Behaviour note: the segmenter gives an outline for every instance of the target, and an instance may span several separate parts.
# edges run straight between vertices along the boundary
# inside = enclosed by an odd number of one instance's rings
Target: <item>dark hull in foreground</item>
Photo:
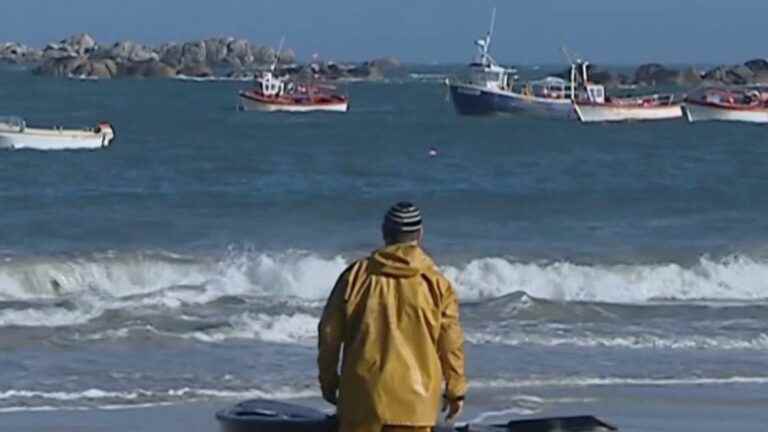
[[[222,432],[336,432],[337,428],[335,417],[313,409],[291,404],[268,400],[253,400],[240,403],[231,408],[218,412],[215,416],[220,423]],[[459,432],[463,431],[496,432],[591,432],[617,431],[617,428],[592,416],[575,416],[537,419],[513,420],[505,424],[493,425],[468,425],[459,427],[439,426],[435,428],[435,432]]]

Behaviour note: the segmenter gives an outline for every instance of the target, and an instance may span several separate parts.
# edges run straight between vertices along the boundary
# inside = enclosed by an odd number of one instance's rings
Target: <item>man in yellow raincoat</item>
[[[385,216],[382,231],[386,245],[367,258],[355,262],[342,273],[329,298],[319,325],[319,378],[324,399],[338,406],[340,432],[425,431],[435,425],[441,404],[448,410],[447,421],[453,420],[461,411],[467,386],[464,371],[463,333],[459,320],[459,303],[451,285],[420,246],[423,230],[420,210],[410,203],[402,202],[392,207]],[[339,374],[339,360],[343,350],[343,358]]]

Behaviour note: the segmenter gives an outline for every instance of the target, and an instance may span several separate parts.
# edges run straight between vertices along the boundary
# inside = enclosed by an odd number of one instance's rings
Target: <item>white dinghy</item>
[[[0,149],[26,149],[49,150],[84,149],[97,149],[109,146],[114,139],[115,134],[111,125],[106,122],[101,122],[94,128],[79,129],[47,128],[37,128],[27,127],[26,122],[19,117],[0,117]]]

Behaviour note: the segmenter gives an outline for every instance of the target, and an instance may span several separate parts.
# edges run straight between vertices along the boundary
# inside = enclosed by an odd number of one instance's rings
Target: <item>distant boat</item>
[[[585,123],[606,122],[637,121],[675,119],[682,117],[682,103],[678,102],[672,94],[656,94],[643,96],[618,98],[606,96],[604,85],[594,84],[589,81],[588,68],[589,62],[580,62],[572,67],[572,82],[579,81],[584,91],[581,98],[574,100],[574,107],[580,121]]]
[[[719,88],[706,88],[696,94],[690,96],[686,99],[684,108],[686,116],[689,122],[714,121],[727,121],[768,124],[768,91],[756,88],[733,89]]]
[[[320,85],[312,83],[297,83],[287,77],[278,76],[277,68],[284,39],[283,37],[274,60],[269,69],[256,78],[256,86],[252,89],[238,92],[240,101],[238,108],[244,111],[281,112],[313,112],[318,111],[347,112],[349,108],[349,101],[346,96],[335,93],[335,87],[328,85]]]
[[[555,77],[548,77],[543,80],[525,83],[516,83],[518,70],[499,66],[489,53],[495,18],[494,10],[489,31],[485,37],[476,41],[478,52],[475,59],[469,66],[467,76],[463,78],[446,80],[455,109],[461,115],[484,115],[504,113],[517,114],[530,114],[553,118],[572,119],[576,117],[571,98],[572,89],[565,80]]]
[[[61,150],[70,149],[96,149],[109,146],[114,139],[115,135],[112,126],[105,122],[99,123],[95,128],[77,130],[58,128],[33,128],[27,127],[26,122],[18,117],[0,117],[0,148],[13,149]]]
[[[349,101],[347,97],[333,92],[334,86],[323,86],[311,84],[297,84],[287,79],[276,76],[271,72],[265,72],[260,78],[256,79],[257,86],[250,90],[239,92],[240,103],[239,108],[245,111],[258,111],[273,112],[277,111],[294,112],[329,111],[336,112],[346,112],[349,108]]]

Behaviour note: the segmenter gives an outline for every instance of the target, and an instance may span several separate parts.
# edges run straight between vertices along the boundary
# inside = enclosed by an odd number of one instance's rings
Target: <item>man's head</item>
[[[384,240],[387,245],[408,242],[421,241],[423,231],[421,213],[419,209],[410,202],[399,202],[390,208],[384,218],[382,226],[382,232]]]

